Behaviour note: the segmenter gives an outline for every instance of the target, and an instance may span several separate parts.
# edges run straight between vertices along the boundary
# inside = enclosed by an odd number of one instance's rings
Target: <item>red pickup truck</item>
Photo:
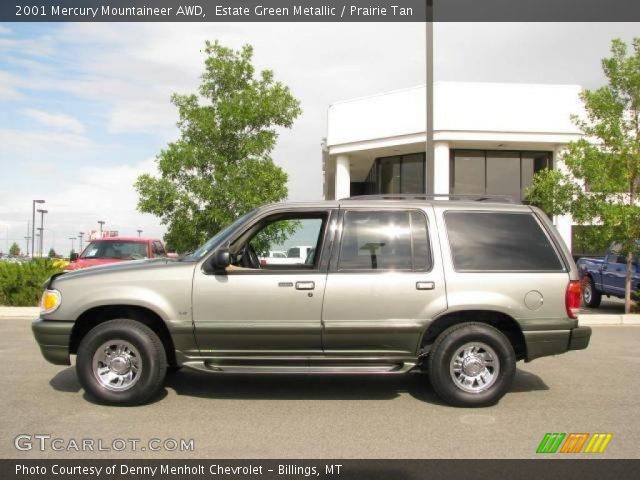
[[[108,237],[92,240],[80,254],[72,254],[70,262],[65,268],[65,270],[74,270],[99,265],[146,258],[170,257],[166,250],[162,241],[157,239],[134,237]]]

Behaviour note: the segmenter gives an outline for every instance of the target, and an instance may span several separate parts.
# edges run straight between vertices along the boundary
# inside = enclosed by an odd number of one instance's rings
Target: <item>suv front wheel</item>
[[[456,406],[471,407],[485,406],[494,404],[507,393],[510,387],[516,370],[515,354],[512,345],[502,332],[488,325],[480,323],[463,323],[448,328],[437,338],[429,354],[428,369],[431,383],[438,396],[448,403]]]
[[[126,405],[143,404],[153,397],[162,387],[167,368],[166,353],[159,337],[147,326],[134,320],[122,319],[115,319],[100,324],[89,331],[80,343],[77,354],[76,367],[79,382],[86,392],[102,403]]]

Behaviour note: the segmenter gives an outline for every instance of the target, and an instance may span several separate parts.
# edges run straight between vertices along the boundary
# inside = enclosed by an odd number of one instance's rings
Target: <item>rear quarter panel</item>
[[[455,271],[444,215],[449,210],[467,211],[497,211],[487,205],[474,206],[438,205],[435,209],[446,280],[448,309],[447,313],[466,310],[487,310],[500,312],[510,316],[517,321],[523,331],[567,330],[576,326],[577,321],[567,317],[565,305],[565,291],[570,278],[578,279],[577,269],[564,244],[554,231],[540,219],[563,262],[566,266],[565,271],[551,272],[461,272]],[[528,207],[517,205],[500,205],[498,211],[532,213]]]

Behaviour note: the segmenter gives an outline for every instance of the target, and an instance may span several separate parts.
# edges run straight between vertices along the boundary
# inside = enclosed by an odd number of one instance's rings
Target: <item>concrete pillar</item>
[[[555,216],[553,220],[554,225],[570,251],[572,251],[572,232],[573,220],[570,214]],[[564,173],[567,173],[567,169],[562,157],[565,151],[565,147],[557,147],[554,152],[554,168]]]
[[[434,163],[433,176],[434,194],[450,194],[450,157],[449,142],[438,141],[434,143]]]
[[[336,161],[335,184],[335,199],[337,200],[350,197],[350,185],[351,181],[350,176],[350,160],[348,156],[342,154],[337,156]]]

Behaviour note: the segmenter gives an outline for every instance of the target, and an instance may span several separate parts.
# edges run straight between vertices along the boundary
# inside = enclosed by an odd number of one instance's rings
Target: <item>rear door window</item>
[[[555,249],[534,215],[526,213],[465,211],[450,211],[445,213],[445,220],[455,271],[563,271],[564,267]]]
[[[338,266],[338,270],[391,270],[424,271],[431,268],[431,258],[428,240],[426,219],[423,213],[415,211],[347,211],[344,218],[343,231]]]

